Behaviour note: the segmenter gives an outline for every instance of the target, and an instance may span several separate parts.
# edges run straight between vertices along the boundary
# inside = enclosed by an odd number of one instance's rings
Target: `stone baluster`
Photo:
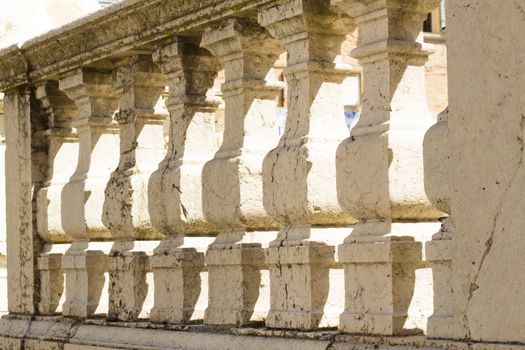
[[[164,155],[163,124],[165,117],[154,115],[154,108],[165,87],[165,77],[153,63],[150,56],[132,56],[117,63],[117,67],[114,71],[112,85],[119,98],[119,110],[115,116],[120,128],[120,159],[118,167],[112,174],[107,186],[102,218],[115,240],[108,262],[109,274],[109,305],[108,318],[119,320],[134,320],[138,318],[144,302],[148,288],[146,281],[146,271],[148,267],[148,256],[136,246],[134,239],[156,238],[156,234],[151,224],[148,212],[147,187],[150,176],[157,168]]]
[[[58,89],[58,81],[48,81],[37,86],[36,96],[42,105],[43,116],[48,122],[48,128],[45,133],[47,137],[49,146],[48,155],[48,172],[47,181],[37,194],[37,226],[39,235],[47,242],[60,243],[71,241],[65,232],[62,219],[62,191],[77,167],[78,149],[78,137],[71,125],[72,120],[78,116],[78,111],[75,105],[63,92]]]
[[[427,332],[428,336],[436,338],[453,338],[453,327],[452,261],[453,251],[452,241],[453,219],[448,216],[442,219],[442,226],[440,231],[433,235],[432,240],[426,243],[426,259],[432,263],[434,298],[434,313],[428,318]],[[448,130],[448,108],[438,116],[438,122],[427,131],[424,142],[425,189],[428,196],[434,206],[443,212],[450,214],[450,158]]]
[[[77,129],[79,140],[78,164],[75,172],[62,191],[62,206],[69,209],[62,212],[62,224],[67,234],[73,238],[73,243],[66,253],[62,261],[66,280],[66,301],[63,306],[63,314],[67,316],[86,317],[93,315],[98,305],[105,279],[104,274],[107,270],[105,253],[94,246],[90,241],[112,237],[102,221],[104,192],[111,173],[117,166],[119,157],[119,147],[118,126],[113,121],[112,116],[118,105],[118,100],[114,95],[111,85],[111,74],[103,73],[92,69],[82,68],[59,80],[59,87],[68,97],[74,101],[79,111],[79,116],[71,124]]]
[[[214,113],[219,103],[212,97],[208,97],[207,92],[212,87],[219,68],[218,61],[205,50],[198,47],[198,44],[189,38],[175,38],[170,42],[164,44],[154,55],[154,59],[168,79],[170,90],[166,103],[170,116],[170,128],[168,152],[158,169],[151,175],[149,193],[149,210],[153,225],[166,236],[155,250],[150,262],[154,275],[155,290],[154,305],[150,317],[153,322],[176,323],[189,321],[192,315],[204,312],[195,309],[201,290],[201,272],[204,268],[204,254],[186,242],[185,235],[192,234],[205,235],[215,233],[216,229],[205,220],[202,208],[202,186],[201,173],[205,162],[212,158],[217,148]]]
[[[266,156],[263,166],[264,206],[271,216],[283,225],[276,240],[271,243],[267,253],[267,261],[270,271],[271,297],[271,308],[265,323],[271,327],[310,329],[318,327],[323,317],[329,286],[329,266],[334,263],[335,248],[323,240],[330,240],[331,230],[315,227],[344,226],[352,223],[352,219],[341,210],[338,206],[335,179],[335,157],[337,146],[349,134],[345,123],[342,90],[340,85],[345,78],[355,73],[349,66],[335,63],[352,22],[349,18],[332,12],[325,1],[287,0],[259,12],[259,22],[284,43],[288,54],[287,66],[283,71],[288,84],[288,113],[284,133],[278,145]],[[322,229],[323,241],[312,239],[312,232]]]
[[[346,301],[345,310],[340,319],[340,330],[359,333],[399,334],[407,331],[404,326],[408,316],[408,309],[414,293],[415,271],[422,258],[422,247],[415,237],[433,229],[433,223],[416,223],[438,219],[442,214],[433,208],[426,195],[423,180],[423,136],[434,120],[427,109],[425,89],[424,65],[431,51],[420,44],[422,23],[430,11],[438,5],[438,0],[405,1],[401,0],[331,0],[335,4],[344,6],[349,15],[355,18],[359,29],[358,47],[351,52],[363,68],[363,108],[359,123],[352,129],[351,136],[338,148],[337,163],[338,194],[340,205],[359,221],[352,233],[339,248],[339,259],[345,266]]]
[[[206,164],[203,170],[203,204],[206,218],[221,229],[216,240],[210,246],[206,254],[209,278],[209,304],[206,310],[205,323],[218,325],[231,324],[243,325],[249,322],[259,295],[261,276],[260,270],[264,263],[264,252],[260,243],[248,243],[243,240],[247,231],[276,229],[276,224],[267,214],[263,205],[262,164],[265,154],[277,144],[278,134],[276,127],[276,99],[281,88],[276,81],[273,85],[266,82],[265,78],[283,50],[278,41],[272,38],[254,19],[231,19],[205,31],[200,44],[224,61],[225,81],[221,88],[225,105],[225,123],[223,143],[213,159]]]
[[[47,81],[37,86],[36,97],[42,104],[42,117],[47,119],[48,127],[45,133],[47,137],[48,147],[48,175],[43,187],[38,191],[36,200],[37,210],[37,229],[40,237],[50,244],[68,242],[71,238],[67,236],[62,225],[62,191],[69,178],[74,172],[77,164],[78,150],[78,136],[71,126],[71,121],[77,117],[78,111],[74,103],[64,93],[59,90],[57,81]],[[55,313],[64,289],[63,271],[61,262],[62,254],[58,253],[45,253],[38,257],[38,267],[40,275],[40,299],[38,308],[40,314],[51,315]]]

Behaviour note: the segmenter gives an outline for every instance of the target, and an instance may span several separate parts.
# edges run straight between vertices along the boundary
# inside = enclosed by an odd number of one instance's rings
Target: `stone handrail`
[[[424,135],[434,122],[427,107],[424,83],[424,65],[432,51],[422,41],[421,26],[426,14],[438,6],[439,0],[331,0],[232,0],[226,1],[128,0],[23,44],[0,51],[0,89],[5,92],[7,146],[9,307],[11,315],[70,317],[86,320],[102,315],[110,322],[144,321],[153,324],[181,325],[201,320],[208,326],[244,326],[263,321],[267,327],[306,330],[335,326],[344,332],[374,335],[401,335],[423,332],[431,314],[431,337],[450,337],[451,311],[447,283],[450,277],[450,232],[437,221],[449,210],[442,200],[448,190],[424,185],[424,167],[436,166],[445,155],[437,150],[429,165],[423,162]],[[358,80],[362,72],[364,101],[361,118],[350,134],[345,124],[342,84],[346,79]],[[282,136],[276,132],[279,96],[284,89],[287,118]],[[436,147],[447,125],[444,116],[425,141],[429,148]],[[166,86],[170,86],[166,104],[170,117],[157,113],[155,107]],[[216,121],[220,104],[224,106],[224,131],[220,146],[217,142]],[[164,124],[169,126],[168,148],[164,149]],[[432,294],[432,268],[436,308],[426,296]],[[286,65],[276,64],[286,51]],[[357,44],[348,38],[358,32]],[[220,83],[222,94],[213,89]]]
[[[271,2],[267,0],[227,0],[186,1],[174,0],[165,1],[129,0],[114,5],[28,41],[20,48],[14,45],[0,51],[0,90],[55,77],[78,67],[91,64],[127,51],[141,49],[150,50],[149,44],[174,34],[189,34],[200,29],[208,23],[237,14],[248,12]]]

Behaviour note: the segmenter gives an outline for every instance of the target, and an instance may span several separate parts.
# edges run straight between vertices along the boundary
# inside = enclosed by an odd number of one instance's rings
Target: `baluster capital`
[[[414,14],[418,14],[426,17],[428,13],[439,6],[440,0],[413,0],[409,1],[403,0],[331,0],[331,4],[347,12],[351,16],[356,18],[364,16],[374,12],[385,10],[392,11],[398,15],[404,16]]]
[[[120,109],[115,118],[119,124],[134,123],[136,118],[147,117],[152,117],[154,112],[154,107],[164,87],[168,83],[164,75],[153,61],[151,55],[138,55],[128,57],[118,62],[113,72],[111,84],[115,92],[119,97]]]
[[[418,37],[421,32],[421,26],[428,13],[439,6],[439,0],[417,0],[413,1],[395,0],[332,0],[333,5],[346,11],[356,22],[360,30],[358,47],[352,51],[352,56],[357,59],[362,65],[374,62],[379,59],[392,59],[398,57],[405,60],[410,59],[408,64],[421,66],[425,64],[430,54],[434,52],[432,45],[420,43]]]
[[[210,51],[214,56],[223,57],[226,61],[232,54],[234,59],[242,53],[244,55],[248,54],[260,56],[274,55],[276,51],[280,53],[283,49],[278,41],[273,39],[264,28],[257,24],[257,20],[250,18],[232,18],[206,29],[203,35],[200,45]]]
[[[199,40],[192,37],[185,38],[175,37],[160,44],[158,49],[153,54],[153,60],[160,68],[162,72],[168,76],[181,70],[188,71],[213,71],[217,72],[220,68],[220,64],[218,60],[209,54],[207,50],[199,47]]]
[[[207,92],[221,67],[220,61],[211,55],[206,49],[199,47],[197,39],[189,37],[185,38],[175,37],[160,44],[158,49],[153,54],[153,60],[159,66],[161,70],[168,78],[168,84],[170,88],[169,98],[166,102],[169,111],[179,108],[182,103],[187,107],[193,106],[203,108],[216,108],[219,102],[212,97],[207,97]]]
[[[259,23],[270,31],[274,37],[288,41],[303,37],[305,33],[333,35],[345,35],[353,30],[351,28],[355,26],[353,19],[344,14],[339,13],[329,6],[329,1],[286,0],[265,9],[259,12],[258,19]]]
[[[59,89],[65,93],[70,99],[74,101],[79,111],[79,119],[101,120],[107,119],[111,120],[112,115],[118,107],[118,100],[111,85],[112,75],[108,73],[89,68],[82,68],[65,75],[59,81]]]
[[[289,52],[288,66],[308,61],[333,63],[334,57],[340,54],[340,46],[345,36],[355,28],[354,20],[348,16],[337,12],[329,6],[329,1],[287,0],[262,10],[258,13],[258,21],[264,27],[276,38],[282,40]]]
[[[52,130],[59,131],[71,132],[71,121],[78,117],[78,110],[73,101],[66,96],[63,92],[59,90],[59,85],[58,81],[51,80],[49,81],[42,82],[36,85],[36,97],[41,103],[43,108],[43,112],[47,116],[49,132]]]

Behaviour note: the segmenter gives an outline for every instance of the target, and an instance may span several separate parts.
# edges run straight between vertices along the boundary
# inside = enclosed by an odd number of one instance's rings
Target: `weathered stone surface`
[[[24,45],[0,52],[0,86],[7,86],[7,189],[10,315],[0,321],[0,349],[290,349],[523,349],[523,335],[521,206],[523,139],[523,80],[522,7],[514,1],[495,5],[487,0],[449,2],[450,114],[442,112],[436,124],[429,109],[447,101],[425,101],[425,66],[429,52],[422,43],[421,22],[437,0],[333,0],[344,12],[338,12],[324,0],[208,0],[197,2],[132,0]],[[351,105],[341,92],[341,82],[358,73],[354,60],[340,57],[357,45],[351,54],[363,64],[363,115],[349,137],[341,113]],[[280,108],[289,107],[283,136],[275,148],[272,128],[277,88],[268,88],[269,72],[281,41],[288,54],[282,79],[287,85],[287,98],[277,97]],[[164,140],[160,120],[153,116],[153,105],[168,77],[169,85],[170,136],[167,156],[161,161]],[[215,326],[265,320],[270,329],[219,329],[189,322],[202,318],[210,296],[206,322]],[[224,124],[211,87],[219,85],[220,58],[224,63]],[[142,239],[159,238],[166,235],[150,258],[152,243]],[[155,305],[148,321],[149,308],[143,301],[155,293]],[[326,326],[339,326],[339,331],[304,331]],[[148,56],[159,47],[154,56],[163,74],[159,73]],[[403,337],[403,333],[426,331],[427,335]],[[284,227],[264,251],[277,226]],[[60,306],[65,272],[66,302]],[[359,27],[357,44],[354,35],[355,21]],[[121,153],[117,148],[118,122]],[[116,122],[112,113],[120,104]]]
[[[524,346],[519,344],[473,343],[437,340],[428,339],[423,336],[401,337],[377,337],[357,335],[346,335],[328,331],[312,332],[304,332],[242,328],[236,329],[231,333],[204,332],[196,330],[180,331],[157,329],[143,329],[130,327],[102,326],[80,324],[72,320],[59,322],[42,320],[32,322],[27,320],[5,319],[0,321],[0,349],[5,350],[19,349],[44,350],[52,349],[89,350],[105,350],[150,348],[168,350],[174,349],[207,350],[242,350],[246,349],[265,350],[285,350],[290,349],[323,350],[329,349],[342,350],[394,349],[401,350],[429,349],[444,350],[523,350]],[[11,326],[16,324],[16,330]]]
[[[210,0],[195,2],[180,2],[180,0],[171,0],[160,3],[152,3],[148,0],[136,0],[132,2],[123,1],[119,4],[107,8],[92,15],[45,34],[24,44],[22,50],[14,45],[0,51],[6,55],[6,60],[0,61],[0,82],[7,82],[0,87],[22,84],[30,74],[35,81],[42,80],[64,74],[83,65],[113,56],[115,52],[121,52],[170,37],[172,33],[190,30],[213,18],[221,18],[229,16],[233,13],[241,13],[272,1],[268,0]],[[134,11],[135,6],[140,7],[142,11]],[[32,67],[31,73],[28,72],[28,66]],[[114,26],[117,21],[120,26]]]
[[[61,297],[64,291],[64,272],[62,268],[62,254],[56,253],[52,254],[48,254],[38,257],[38,271],[40,275],[40,300],[38,306],[39,313],[43,315],[53,315],[57,311]]]
[[[80,69],[59,80],[59,87],[77,106],[79,115],[71,125],[77,129],[79,140],[78,164],[75,172],[63,189],[64,195],[62,202],[62,206],[69,208],[67,215],[62,212],[62,222],[67,234],[77,241],[83,240],[107,238],[112,237],[102,221],[104,197],[104,190],[112,172],[118,163],[119,155],[118,149],[119,145],[118,128],[112,117],[118,106],[118,101],[111,87],[111,75],[91,69]]]
[[[351,52],[363,67],[363,110],[360,120],[352,130],[351,136],[340,145],[337,156],[338,201],[359,222],[344,244],[339,249],[340,261],[345,264],[347,283],[346,308],[341,317],[340,328],[345,331],[363,333],[396,334],[411,331],[404,327],[413,293],[417,266],[422,258],[420,242],[416,242],[410,228],[404,228],[395,221],[423,221],[439,218],[441,214],[433,208],[425,193],[423,171],[423,137],[433,120],[428,110],[425,91],[424,66],[430,51],[421,44],[421,25],[428,12],[438,5],[437,1],[416,1],[408,2],[392,0],[388,1],[331,1],[347,10],[349,15],[355,18],[359,28],[359,46]],[[354,252],[370,251],[371,257],[362,260],[355,257]],[[378,293],[377,288],[382,284],[386,286],[384,293]]]
[[[111,117],[119,104],[111,87],[111,75],[90,69],[80,69],[61,79],[58,86],[77,104],[79,114],[72,124],[78,131],[79,143],[78,163],[75,172],[62,191],[62,206],[68,208],[68,212],[62,211],[62,223],[66,232],[74,241],[63,258],[63,266],[66,276],[66,301],[63,308],[63,315],[81,317],[87,317],[95,314],[105,280],[104,272],[107,271],[107,253],[91,246],[90,240],[112,237],[102,221],[104,191],[112,170],[116,167],[119,158],[118,153],[119,138],[117,134],[118,129]]]
[[[185,233],[202,234],[215,232],[216,228],[204,219],[202,199],[202,187],[201,170],[206,161],[212,158],[217,148],[214,113],[219,103],[213,96],[208,96],[208,90],[212,87],[219,68],[218,61],[205,50],[200,48],[191,40],[175,39],[170,43],[163,44],[154,57],[168,79],[170,94],[166,104],[170,114],[170,138],[166,156],[151,177],[149,187],[149,210],[153,224],[157,229],[167,235],[172,240]],[[166,243],[164,248],[169,249],[168,240]],[[182,242],[174,241],[175,246]]]
[[[282,41],[288,53],[287,64],[284,74],[288,84],[288,113],[284,133],[275,149],[269,152],[263,162],[264,205],[269,214],[283,226],[276,240],[269,245],[267,260],[270,269],[271,287],[271,309],[265,324],[272,327],[312,329],[319,326],[323,315],[323,307],[327,297],[329,265],[334,261],[334,247],[310,239],[311,227],[315,225],[332,226],[349,225],[354,221],[341,210],[337,202],[335,180],[335,152],[338,144],[348,133],[342,116],[344,111],[340,85],[345,78],[353,74],[352,67],[336,62],[337,56],[341,54],[341,45],[353,25],[350,18],[333,13],[325,1],[285,1],[279,4],[269,7],[259,13],[259,23],[269,30],[272,35]],[[287,265],[279,262],[285,257],[290,257]],[[331,238],[327,231],[326,240]]]
[[[449,19],[448,31],[449,67],[449,136],[451,152],[451,207],[454,224],[453,280],[454,298],[454,331],[457,338],[466,338],[478,341],[525,342],[525,308],[523,293],[525,286],[523,228],[525,224],[523,190],[525,185],[524,144],[525,107],[522,92],[525,88],[525,43],[522,39],[525,6],[521,2],[461,1],[446,2]]]
[[[201,273],[204,268],[204,259],[201,242],[198,246],[189,245],[184,235],[191,234],[203,235],[215,232],[216,228],[204,219],[202,199],[202,185],[201,172],[206,161],[212,158],[217,148],[215,133],[215,124],[214,112],[219,103],[211,96],[207,96],[219,69],[218,61],[205,50],[199,48],[194,40],[175,37],[170,41],[162,44],[154,56],[163,73],[167,76],[170,88],[170,94],[166,104],[170,114],[170,134],[167,155],[149,180],[149,210],[153,225],[166,236],[155,250],[151,263],[155,279],[155,304],[150,317],[155,322],[178,323],[192,319],[201,290]]]
[[[6,183],[6,203],[10,203],[6,208],[7,231],[7,265],[11,267],[8,276],[8,307],[10,313],[34,315],[37,310],[39,283],[36,267],[38,254],[41,248],[40,242],[35,229],[33,219],[33,188],[38,188],[38,184],[43,181],[46,169],[46,154],[43,133],[44,127],[38,119],[38,111],[34,97],[29,89],[20,89],[7,92],[4,100],[6,120]]]
[[[138,319],[143,307],[144,302],[148,291],[148,285],[146,282],[146,274],[148,266],[148,257],[145,252],[139,251],[129,251],[129,247],[126,247],[124,252],[114,246],[119,244],[115,243],[108,259],[109,283],[109,289],[108,293],[109,301],[108,319],[113,320],[122,320],[126,321]]]
[[[7,298],[7,272],[6,249],[6,219],[0,221],[0,295],[4,295],[4,298],[0,299],[0,314],[8,313]],[[6,198],[5,173],[5,129],[4,100],[3,102],[4,94],[0,92],[0,198]],[[5,201],[0,201],[0,212],[3,213],[5,219],[6,205]]]
[[[163,126],[164,116],[154,115],[154,108],[164,89],[165,79],[149,56],[133,56],[118,63],[113,75],[112,85],[119,98],[119,110],[115,116],[119,125],[120,147],[120,156],[118,168],[113,172],[105,190],[105,196],[102,219],[104,223],[111,232],[113,239],[120,241],[132,241],[137,238],[148,239],[160,237],[151,226],[148,209],[148,182],[151,175],[157,168],[164,155]]]
[[[276,223],[268,216],[263,206],[262,161],[267,152],[277,144],[278,134],[276,128],[276,99],[281,87],[277,84],[265,80],[282,50],[278,42],[253,20],[234,19],[221,24],[204,32],[201,44],[224,61],[225,81],[221,88],[225,105],[225,125],[223,143],[213,159],[203,167],[203,207],[206,219],[222,230],[205,255],[209,274],[209,305],[204,319],[207,324],[245,324],[249,322],[259,295],[261,281],[260,270],[264,262],[264,254],[260,242],[247,243],[243,239],[246,231],[276,227]]]
[[[78,111],[74,103],[62,92],[58,88],[58,81],[48,81],[39,85],[36,90],[36,96],[42,104],[44,114],[41,116],[49,123],[46,132],[48,147],[48,171],[46,181],[43,187],[38,191],[36,199],[37,213],[36,223],[39,236],[46,241],[57,243],[71,241],[71,237],[67,236],[63,223],[63,217],[68,214],[61,211],[69,208],[63,207],[62,198],[62,191],[74,173],[77,165],[78,152],[78,135],[73,129],[71,123],[78,115]]]
[[[65,273],[65,284],[66,300],[63,305],[63,315],[84,318],[94,315],[99,304],[105,281],[104,271],[107,271],[107,256],[102,251],[88,250],[81,249],[77,250],[70,249],[62,258],[62,267]]]
[[[434,234],[432,241],[426,243],[426,260],[432,263],[434,294],[434,311],[428,322],[427,334],[432,337],[439,338],[453,338],[453,302],[452,273],[453,243],[452,239],[453,223],[453,217],[443,217],[441,230]],[[448,120],[448,108],[438,116],[438,122],[430,128],[425,135],[424,144],[425,186],[425,191],[435,207],[445,213],[450,213],[450,176],[451,169]]]
[[[156,169],[164,154],[163,126],[164,116],[154,115],[154,108],[165,86],[165,79],[149,56],[133,56],[118,62],[113,74],[112,86],[119,98],[119,110],[115,116],[120,128],[120,158],[118,167],[112,174],[106,186],[102,217],[104,225],[110,230],[115,242],[110,253],[109,262],[109,309],[108,318],[119,320],[132,320],[137,319],[142,310],[147,291],[146,276],[148,258],[145,252],[135,249],[134,239],[150,239],[160,236],[151,224],[148,208],[148,183],[151,175]]]

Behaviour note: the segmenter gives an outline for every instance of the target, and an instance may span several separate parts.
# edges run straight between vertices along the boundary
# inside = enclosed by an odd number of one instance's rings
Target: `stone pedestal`
[[[38,310],[41,315],[54,315],[56,312],[62,295],[64,291],[64,272],[62,268],[62,254],[53,254],[48,254],[38,257],[38,267],[40,278],[40,300],[38,306]]]
[[[254,311],[254,307],[258,299],[261,282],[261,269],[264,263],[264,253],[259,243],[252,244],[244,243],[222,246],[214,243],[206,253],[206,264],[208,268],[209,298],[209,304],[205,314],[205,320],[206,324],[225,325],[240,325],[249,323]]]
[[[150,261],[151,268],[154,272],[155,280],[155,305],[151,312],[150,319],[159,323],[177,323],[186,322],[190,320],[194,314],[197,301],[201,292],[201,278],[200,274],[204,269],[204,254],[198,251],[194,248],[178,248],[164,254],[156,252]]]
[[[270,246],[267,251],[266,263],[270,266],[270,278],[272,307],[268,315],[266,323],[275,327],[281,325],[289,328],[310,329],[320,324],[324,314],[324,305],[327,298],[329,287],[329,267],[334,265],[334,247],[326,245],[320,242],[311,241],[309,242],[294,242],[289,246]]]
[[[146,273],[149,266],[148,261],[148,257],[145,252],[135,251],[129,251],[125,248],[121,250],[114,247],[107,259],[108,263],[109,279],[109,304],[108,319],[113,321],[118,320],[137,320],[142,310],[143,304],[147,294],[148,288],[146,281]]]
[[[103,252],[91,250],[72,251],[71,248],[62,258],[62,267],[65,273],[65,282],[66,300],[63,306],[63,315],[66,316],[80,318],[86,318],[94,315],[99,304],[105,280],[104,274],[107,269],[107,257]]]
[[[340,318],[340,330],[348,332],[355,332],[360,329],[362,333],[393,334],[403,332],[405,323],[408,317],[408,309],[414,293],[415,285],[415,272],[418,264],[422,259],[422,243],[409,240],[409,236],[387,236],[379,239],[375,237],[364,237],[356,238],[354,242],[347,242],[339,248],[339,257],[345,266],[345,284],[346,302],[345,309]],[[364,225],[357,229],[375,229]],[[392,230],[388,229],[387,233],[391,234]]]
[[[442,237],[434,237],[432,241],[426,243],[426,248],[427,260],[432,263],[433,282],[434,292],[434,311],[428,320],[427,331],[428,337],[450,339],[454,337],[453,308],[452,263],[453,255],[453,242],[450,235],[446,235],[449,224],[445,222]]]

